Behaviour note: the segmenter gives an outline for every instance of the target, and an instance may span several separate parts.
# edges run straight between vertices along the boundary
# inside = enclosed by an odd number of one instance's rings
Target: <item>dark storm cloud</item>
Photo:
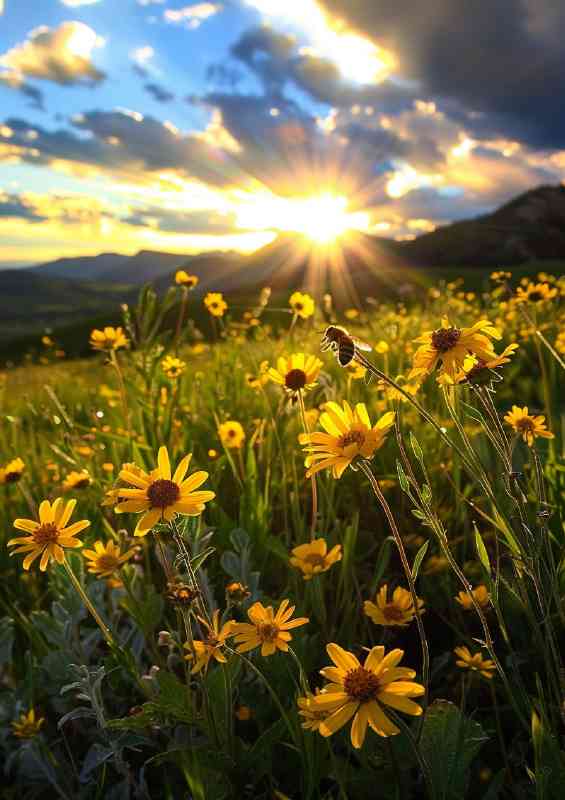
[[[145,83],[144,86],[145,91],[151,95],[155,101],[162,103],[166,103],[171,101],[175,99],[175,95],[171,92],[158,84],[154,83]]]
[[[194,135],[183,135],[176,133],[152,117],[135,116],[133,112],[117,111],[90,111],[72,118],[72,124],[82,135],[72,130],[62,129],[50,131],[21,119],[6,119],[5,124],[14,132],[9,141],[10,145],[21,148],[20,159],[35,164],[47,164],[55,160],[61,160],[98,167],[110,171],[133,171],[137,173],[173,170],[186,177],[194,177],[215,186],[226,186],[234,180],[233,170],[229,157],[219,149],[211,146]]]
[[[565,48],[562,41],[565,28],[565,4],[560,0],[428,0],[424,6],[411,0],[370,0],[320,0],[325,8],[398,56],[403,76],[418,81],[423,95],[449,99],[459,104],[462,115],[471,110],[486,112],[484,117],[471,118],[474,135],[500,133],[528,142],[532,147],[565,147],[565,105],[562,101],[565,70]]]
[[[0,194],[0,218],[19,218],[31,222],[39,222],[44,221],[47,217],[38,214],[36,209],[16,194]]]

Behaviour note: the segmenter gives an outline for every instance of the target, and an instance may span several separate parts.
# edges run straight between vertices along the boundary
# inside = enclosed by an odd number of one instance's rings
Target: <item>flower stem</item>
[[[316,475],[311,475],[312,497],[312,512],[310,536],[311,540],[314,540],[318,513],[318,500]],[[306,417],[306,413],[302,391],[300,390],[297,392],[298,396],[299,404],[304,432],[308,435],[310,432]]]
[[[82,600],[84,604],[98,625],[108,645],[112,648],[116,648],[117,644],[110,630],[98,613],[72,569],[65,557],[63,565],[72,583]]]

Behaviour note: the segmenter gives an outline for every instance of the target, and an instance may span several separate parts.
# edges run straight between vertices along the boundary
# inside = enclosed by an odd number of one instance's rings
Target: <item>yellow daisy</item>
[[[322,361],[315,356],[311,355],[308,356],[303,353],[295,353],[288,357],[280,357],[277,361],[277,369],[272,368],[268,370],[268,375],[272,381],[284,387],[286,391],[293,395],[300,391],[307,391],[313,388],[317,380],[320,370],[323,365]]]
[[[500,339],[502,334],[486,319],[480,320],[469,328],[457,328],[450,325],[447,318],[442,318],[442,325],[439,329],[427,332],[414,341],[421,345],[413,356],[413,367],[408,376],[409,380],[415,377],[422,377],[432,372],[436,367],[440,368],[440,376],[445,375],[453,381],[462,369],[466,358],[470,353],[486,363],[497,357],[489,338]]]
[[[538,304],[552,299],[557,296],[558,292],[557,287],[552,287],[547,283],[536,283],[530,282],[524,287],[518,287],[516,293],[516,302],[521,303],[529,303]]]
[[[197,516],[204,510],[205,504],[215,497],[215,493],[210,491],[195,491],[208,479],[208,472],[198,471],[185,478],[193,454],[187,455],[182,459],[172,477],[170,462],[166,446],[162,446],[158,453],[158,465],[149,475],[138,467],[134,471],[125,464],[118,476],[126,483],[137,488],[119,488],[118,493],[120,501],[114,510],[118,513],[131,512],[144,514],[137,526],[134,535],[143,537],[160,521],[170,522],[177,513],[182,515]]]
[[[232,627],[233,623],[231,620],[225,623],[220,630],[219,621],[219,610],[215,610],[213,614],[211,627],[203,618],[198,617],[199,621],[206,630],[206,639],[193,641],[192,646],[188,642],[184,644],[184,648],[189,651],[185,658],[188,661],[194,661],[191,671],[191,675],[197,673],[204,669],[207,669],[212,658],[221,663],[226,663],[227,659],[222,650],[227,640],[232,634]]]
[[[412,599],[411,593],[402,587],[396,587],[389,601],[388,596],[388,587],[386,583],[380,588],[375,598],[375,602],[369,601],[364,601],[364,613],[376,624],[384,626],[406,626],[415,618],[415,611]],[[423,612],[424,601],[417,597],[419,611]]]
[[[107,325],[103,330],[95,329],[90,333],[90,345],[94,350],[108,351],[120,349],[128,346],[129,341],[125,335],[122,327],[115,328]]]
[[[21,458],[17,457],[7,463],[4,467],[0,468],[0,485],[18,482],[21,478],[26,465]]]
[[[245,431],[239,422],[233,420],[229,420],[219,425],[218,431],[222,444],[229,449],[237,449],[241,448],[246,437]]]
[[[342,559],[342,548],[340,544],[335,545],[328,553],[327,548],[327,541],[323,538],[318,538],[308,543],[297,546],[291,552],[290,564],[301,571],[305,581],[311,580],[314,575],[324,572],[330,569],[332,565],[336,563]]]
[[[462,669],[466,669],[479,674],[483,677],[489,680],[493,678],[496,667],[495,662],[490,659],[484,659],[480,652],[472,654],[466,646],[459,646],[454,649],[454,652],[457,657],[456,661],[456,665]]]
[[[546,429],[545,416],[541,415],[529,415],[527,406],[522,408],[512,405],[512,411],[507,413],[504,417],[505,422],[512,427],[517,434],[521,435],[524,441],[531,447],[535,438],[540,437],[549,439],[554,438],[554,434]]]
[[[91,478],[87,470],[84,469],[79,471],[73,471],[69,472],[63,482],[62,487],[64,491],[68,491],[78,489],[82,489],[88,487],[91,483]]]
[[[200,280],[197,276],[188,274],[185,270],[178,270],[175,275],[175,284],[185,286],[189,289],[194,289]]]
[[[327,402],[320,417],[320,424],[326,432],[316,432],[309,434],[300,434],[299,439],[307,454],[305,464],[308,469],[306,478],[323,469],[330,467],[334,478],[340,478],[346,468],[358,457],[369,459],[384,443],[388,430],[394,425],[395,412],[387,412],[373,427],[369,418],[365,404],[359,402],[353,410],[345,400],[342,408],[335,402]]]
[[[317,696],[311,698],[311,708],[328,714],[318,727],[321,736],[328,737],[345,725],[353,717],[351,740],[353,747],[359,749],[363,744],[368,724],[380,737],[387,737],[400,733],[399,729],[385,713],[384,706],[415,716],[422,715],[422,708],[410,698],[424,695],[424,686],[412,681],[416,674],[414,670],[398,666],[404,655],[403,650],[395,649],[385,655],[385,648],[381,646],[372,647],[362,665],[353,653],[345,650],[335,643],[329,643],[326,649],[334,664],[319,671],[329,682]]]
[[[284,652],[288,652],[288,643],[293,638],[288,631],[293,628],[309,623],[309,618],[291,618],[296,606],[289,606],[289,599],[283,599],[275,615],[272,606],[265,607],[259,602],[254,603],[247,611],[251,623],[233,623],[231,630],[237,644],[237,651],[243,653],[261,646],[261,655],[265,657],[273,655],[278,649]]]
[[[137,548],[132,548],[121,554],[121,548],[111,540],[105,543],[98,539],[94,544],[94,549],[83,550],[83,554],[87,562],[87,571],[101,578],[109,577],[115,572],[135,554]]]
[[[26,532],[27,536],[13,538],[8,541],[8,547],[15,546],[15,550],[10,555],[26,553],[23,563],[24,570],[28,570],[35,559],[41,555],[40,570],[45,572],[49,559],[54,558],[59,563],[63,563],[65,557],[63,548],[77,548],[82,547],[83,543],[74,537],[91,524],[87,519],[68,525],[77,501],[73,499],[64,502],[63,498],[58,498],[52,503],[45,499],[39,506],[39,521],[24,519],[16,519],[13,524],[16,529]]]
[[[303,319],[307,319],[313,315],[315,306],[313,298],[307,294],[299,292],[294,292],[289,299],[289,305],[295,316],[299,317]]]
[[[318,731],[322,722],[323,722],[329,714],[325,711],[316,709],[312,701],[316,696],[320,694],[320,690],[316,688],[316,694],[297,698],[297,704],[300,709],[298,713],[303,719],[301,723],[303,729],[307,730]]]
[[[19,719],[12,722],[11,725],[14,736],[21,739],[32,739],[39,733],[41,728],[45,722],[45,718],[41,717],[36,717],[35,709],[31,708],[27,714],[23,713],[20,715]]]
[[[498,376],[492,373],[499,367],[510,362],[510,358],[519,347],[518,343],[514,343],[507,346],[502,353],[487,361],[481,359],[474,355],[467,356],[464,361],[462,370],[458,372],[453,381],[455,383],[469,383],[475,385],[482,385],[491,381]]]
[[[168,355],[162,360],[161,365],[162,370],[169,379],[174,380],[180,377],[184,372],[186,368],[186,363],[180,359],[176,357]]]
[[[204,299],[204,303],[207,309],[212,316],[219,317],[223,316],[228,307],[226,302],[225,302],[221,293],[208,292]]]
[[[490,595],[486,586],[484,585],[480,585],[472,590],[472,595],[478,605],[483,609],[487,609],[490,604]],[[456,602],[466,611],[470,611],[474,609],[474,605],[470,593],[461,590],[455,598]]]

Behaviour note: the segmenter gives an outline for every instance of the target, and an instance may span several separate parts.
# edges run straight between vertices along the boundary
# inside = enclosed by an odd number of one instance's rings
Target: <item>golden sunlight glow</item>
[[[275,18],[296,28],[305,34],[311,41],[311,45],[301,50],[301,54],[315,56],[332,61],[345,79],[363,84],[377,83],[385,79],[392,71],[396,64],[393,54],[379,47],[365,37],[344,28],[343,23],[329,18],[315,0],[257,0],[245,0],[268,18]]]
[[[257,230],[276,230],[303,234],[313,241],[322,244],[331,243],[350,230],[367,230],[370,223],[369,214],[365,212],[349,212],[347,198],[327,192],[316,196],[288,198],[276,196],[264,191],[264,193],[240,197],[241,205],[235,208],[237,225],[242,228],[251,228]]]
[[[94,30],[88,26],[81,23],[76,22],[66,42],[66,49],[73,55],[83,58],[89,58],[92,51],[95,47],[101,47],[104,43],[104,39],[98,36]]]
[[[418,188],[438,185],[443,182],[443,176],[439,174],[424,174],[420,173],[414,168],[408,164],[404,164],[394,172],[393,176],[389,179],[386,185],[386,191],[389,197],[396,199],[401,197],[413,190]]]

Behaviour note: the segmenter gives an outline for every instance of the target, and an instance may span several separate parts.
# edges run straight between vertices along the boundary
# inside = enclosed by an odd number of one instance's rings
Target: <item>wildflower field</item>
[[[544,273],[520,280],[503,271],[486,278],[482,291],[467,292],[463,280],[439,283],[408,304],[369,298],[363,308],[335,310],[331,296],[313,298],[298,287],[277,304],[266,288],[249,309],[233,308],[228,295],[198,295],[197,279],[181,270],[164,299],[144,288],[136,308],[124,308],[122,325],[92,330],[90,359],[66,360],[55,337],[44,336],[40,362],[6,369],[0,376],[0,741],[3,798],[191,798],[392,799],[562,798],[565,781],[565,549],[564,378],[563,277]],[[196,306],[209,315],[209,334],[203,337],[192,320]]]

